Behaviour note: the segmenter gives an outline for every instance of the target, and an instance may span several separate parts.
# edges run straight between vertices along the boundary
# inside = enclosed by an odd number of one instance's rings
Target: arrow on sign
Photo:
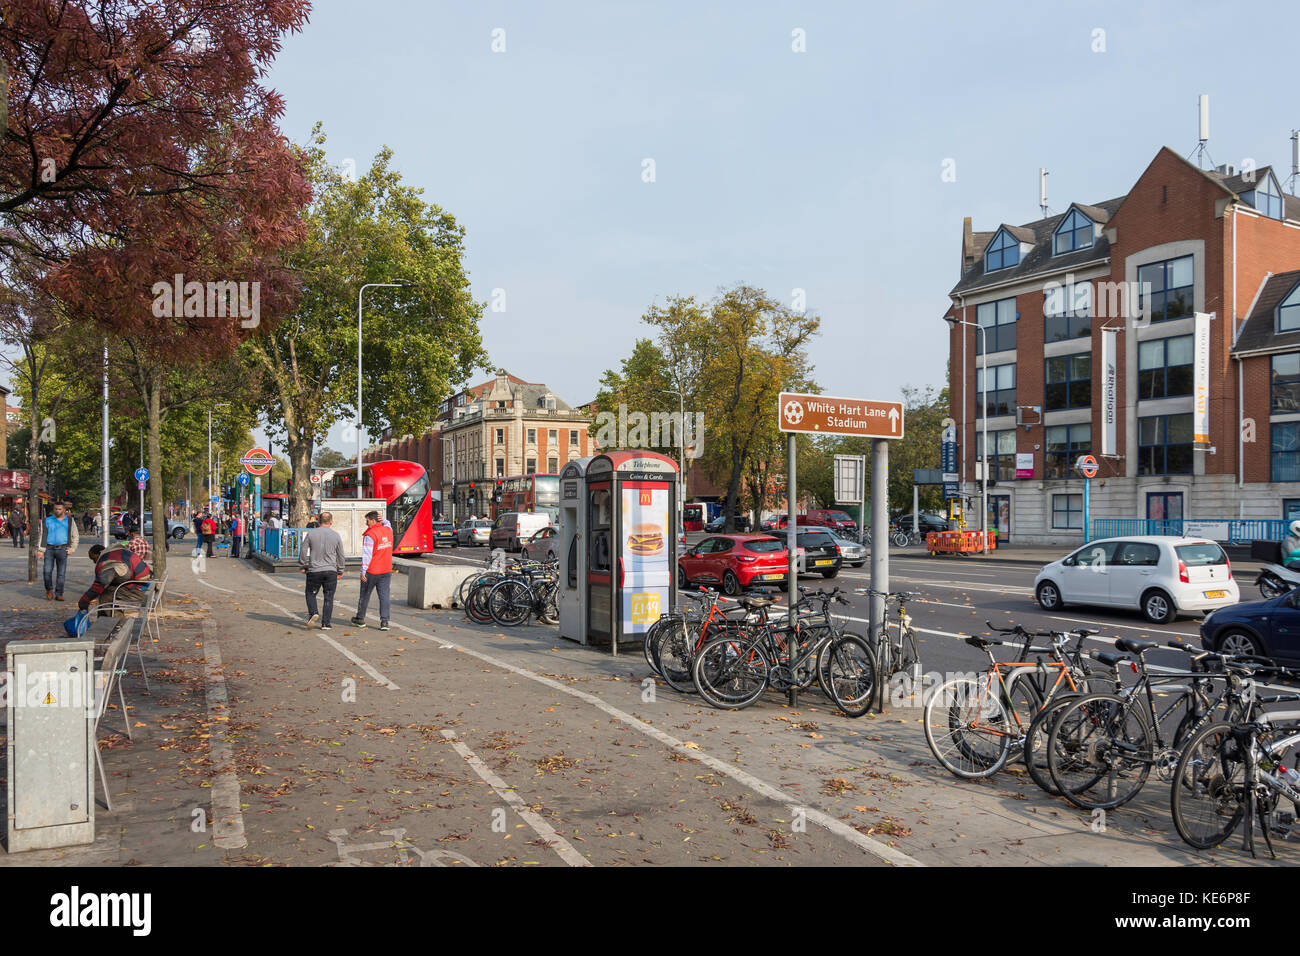
[[[890,425],[891,427],[891,432],[896,432],[898,423],[899,414],[896,408],[891,408],[889,412]]]

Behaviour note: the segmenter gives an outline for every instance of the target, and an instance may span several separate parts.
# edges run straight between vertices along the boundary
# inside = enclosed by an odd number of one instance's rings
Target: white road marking
[[[223,849],[239,849],[247,846],[241,807],[240,785],[234,770],[233,752],[224,731],[211,736],[209,747],[214,767],[219,768],[211,787],[211,802],[213,814],[213,843]],[[228,729],[229,707],[220,653],[210,606],[199,604],[206,616],[203,621],[203,648],[205,660],[205,700],[209,717],[224,724]]]
[[[211,584],[198,575],[195,575],[195,579],[206,587],[226,593],[234,593],[233,591]]]
[[[1095,621],[1054,616],[1050,619],[1085,624],[1105,628],[1110,627],[1135,630],[1155,634],[1165,634],[1174,636],[1199,638],[1199,633],[1193,633],[1169,631],[1155,631],[1148,627],[1140,627],[1129,625],[1116,624],[1107,622],[1103,624]]]
[[[921,862],[894,848],[866,836],[834,817],[801,802],[774,786],[701,750],[686,747],[684,742],[642,721],[599,698],[481,652],[403,625],[397,625],[409,633],[448,648],[460,651],[499,668],[590,704],[633,729],[654,739],[673,750],[731,777],[756,793],[787,805],[793,813],[801,810],[807,819],[881,860],[896,865],[925,866]],[[300,593],[269,578],[261,579],[288,592]]]
[[[374,680],[394,691],[401,689],[396,684],[379,672],[372,666],[354,653],[349,649],[338,643],[329,636],[316,631],[315,635],[333,647],[358,666]],[[265,602],[276,608],[295,621],[301,621],[300,617],[282,606],[270,601]]]
[[[535,812],[531,810],[514,789],[508,786],[467,746],[456,738],[454,731],[442,728],[441,734],[461,756],[465,758],[471,767],[497,794],[501,799],[508,803],[542,840],[547,842],[559,857],[570,866],[585,867],[593,865]]]

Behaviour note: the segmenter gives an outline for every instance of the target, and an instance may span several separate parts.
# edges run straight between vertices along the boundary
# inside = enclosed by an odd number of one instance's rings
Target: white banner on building
[[[1194,442],[1198,445],[1208,445],[1210,441],[1209,430],[1209,412],[1208,408],[1210,367],[1210,323],[1213,315],[1204,313],[1196,313],[1194,319],[1194,415],[1193,424]]]
[[[1101,328],[1101,357],[1100,372],[1102,389],[1100,454],[1104,456],[1117,455],[1117,341],[1118,329]]]

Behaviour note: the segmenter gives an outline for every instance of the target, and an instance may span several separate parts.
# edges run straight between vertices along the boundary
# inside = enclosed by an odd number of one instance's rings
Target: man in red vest
[[[389,630],[390,598],[390,586],[392,570],[393,531],[381,523],[379,512],[371,511],[365,517],[367,528],[362,537],[361,585],[356,616],[350,620],[352,624],[360,628],[366,627],[365,618],[371,592],[378,589],[380,610],[380,631]]]

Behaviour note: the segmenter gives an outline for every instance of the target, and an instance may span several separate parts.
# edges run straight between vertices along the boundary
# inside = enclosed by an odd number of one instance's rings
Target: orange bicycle
[[[954,775],[968,780],[987,777],[1001,770],[1013,753],[1020,753],[1036,714],[1063,693],[1077,693],[1084,676],[1079,659],[1083,639],[1097,630],[1081,628],[1071,632],[1045,631],[1031,632],[1020,626],[1002,630],[986,622],[991,630],[1017,634],[1026,640],[1017,660],[997,662],[990,648],[1005,643],[1000,640],[969,636],[965,642],[987,654],[991,665],[982,676],[957,676],[934,688],[926,704],[923,722],[927,743],[938,761]],[[1028,642],[1035,637],[1050,637],[1051,647],[1031,647]],[[1079,639],[1070,661],[1066,658],[1065,647],[1071,635]],[[1052,660],[1026,659],[1032,654],[1051,656]]]

